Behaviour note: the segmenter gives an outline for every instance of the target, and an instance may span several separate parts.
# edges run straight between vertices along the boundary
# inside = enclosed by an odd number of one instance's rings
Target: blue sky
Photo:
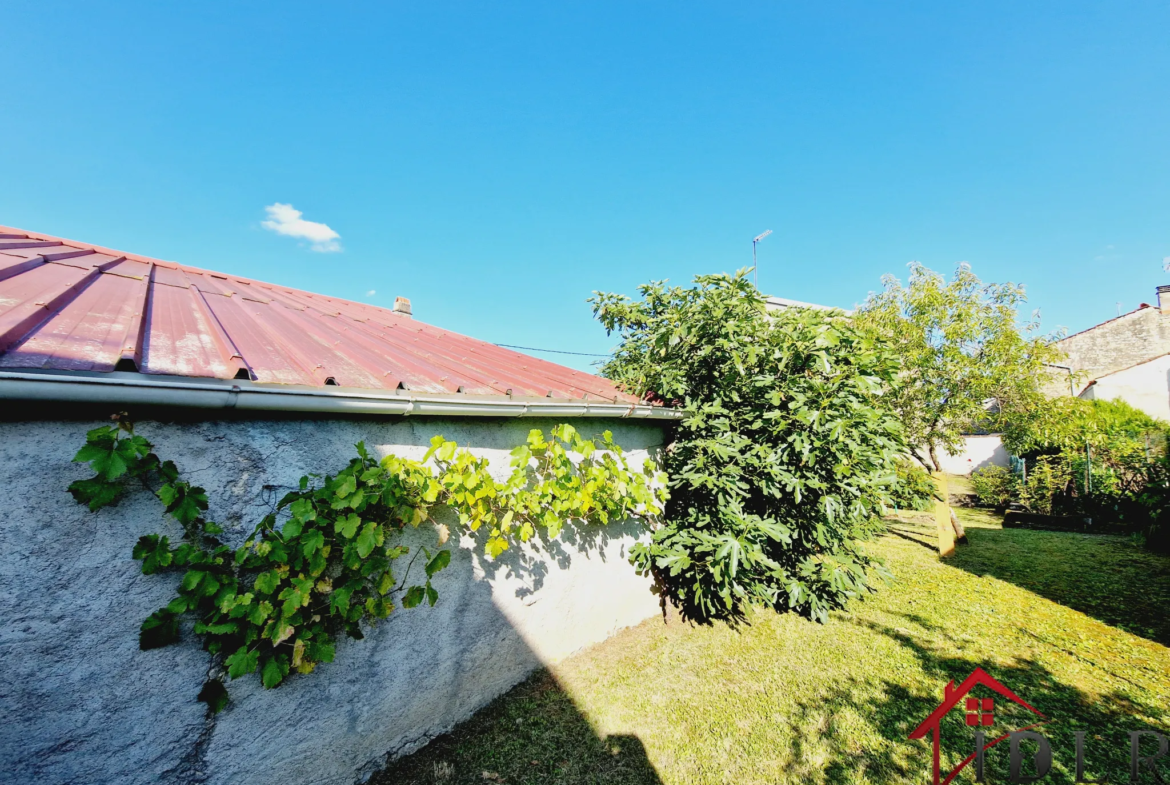
[[[1024,282],[1046,328],[1082,329],[1153,298],[1170,244],[1170,3],[844,3],[329,3],[73,4],[6,2],[0,74],[6,110],[0,126],[0,223],[387,306],[407,295],[418,319],[495,342],[604,354],[613,343],[594,322],[585,300],[596,289],[627,292],[649,279],[689,280],[693,275],[750,265],[752,236],[775,230],[760,246],[760,287],[780,296],[850,307],[913,259],[947,272],[964,259],[986,280]],[[286,204],[338,235],[299,239],[265,229],[266,206]],[[586,368],[589,357],[540,355]]]

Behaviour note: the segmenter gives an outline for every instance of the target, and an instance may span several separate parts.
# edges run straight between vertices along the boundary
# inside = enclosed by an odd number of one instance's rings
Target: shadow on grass
[[[1170,646],[1170,557],[1146,551],[1123,536],[968,527],[969,545],[960,548],[946,564],[980,576],[989,576],[1010,583],[1135,635]]]
[[[542,670],[447,734],[439,737],[418,752],[394,762],[370,779],[370,785],[457,785],[503,783],[523,785],[540,783],[642,785],[656,785],[661,782],[637,736],[611,736],[600,739],[552,674]]]
[[[882,679],[876,692],[873,680],[846,679],[810,701],[799,703],[797,712],[788,718],[794,760],[822,759],[824,781],[836,785],[861,782],[931,781],[931,738],[911,742],[907,736],[942,702],[945,685],[953,679],[957,685],[979,666],[1048,718],[1039,730],[1050,742],[1055,762],[1044,783],[1075,783],[1075,731],[1086,731],[1086,776],[1096,779],[1106,775],[1112,782],[1129,781],[1130,731],[1151,730],[1167,733],[1170,708],[1150,703],[1147,690],[1123,688],[1104,696],[1090,695],[1062,680],[1033,660],[1018,660],[1009,665],[942,652],[927,642],[931,635],[947,638],[946,634],[916,615],[897,614],[916,631],[843,616],[844,622],[886,636],[914,654],[924,672],[937,680],[938,689],[922,695],[891,679]],[[962,701],[941,721],[943,778],[974,750],[972,731],[965,723]],[[982,728],[988,741],[1034,722],[1036,717],[980,686],[970,696],[995,699],[994,725]],[[985,754],[985,781],[1009,782],[1008,745],[1006,741]],[[1161,783],[1157,773],[1143,770],[1137,782]],[[1155,739],[1147,738],[1141,754],[1152,755],[1158,751]],[[1025,776],[1036,747],[1025,745]],[[974,781],[970,766],[955,781]],[[1162,762],[1159,774],[1170,775],[1170,762]],[[808,729],[820,727],[821,733],[810,733]]]
[[[829,662],[815,680],[801,680],[804,691],[791,710],[775,713],[761,740],[748,728],[747,755],[785,762],[781,781],[844,784],[930,782],[931,740],[908,740],[909,734],[942,702],[947,682],[961,682],[979,666],[1047,717],[1041,731],[1051,744],[1055,763],[1044,783],[1075,782],[1075,731],[1086,731],[1086,776],[1129,782],[1130,731],[1170,731],[1170,708],[1154,697],[1166,673],[1109,661],[1089,648],[1073,651],[1035,632],[1020,630],[1034,643],[1023,645],[1014,632],[999,649],[994,640],[978,654],[964,653],[977,629],[943,627],[924,612],[883,612],[879,621],[862,614],[833,614],[838,635],[880,636],[894,643],[917,666],[870,670],[856,675]],[[662,782],[638,737],[599,738],[567,693],[549,673],[542,671],[448,734],[375,776],[374,785],[502,783],[586,783],[651,784]],[[1018,585],[1050,600],[1164,644],[1170,636],[1170,623],[1161,617],[1166,602],[1168,558],[1145,553],[1121,537],[997,529],[993,518],[967,517],[970,543],[946,564]],[[943,776],[973,751],[972,729],[966,725],[962,702],[941,721]],[[995,700],[993,725],[982,728],[990,739],[1033,723],[1034,716],[980,686],[970,696]],[[726,750],[713,735],[692,747],[669,747],[676,757],[704,756],[709,780],[680,774],[676,781],[721,781],[715,773]],[[1096,692],[1065,672],[1055,672],[1045,647],[1103,675],[1091,682],[1106,685]],[[891,521],[891,534],[933,551],[932,522]],[[993,783],[1009,782],[1007,742],[986,753],[985,781]],[[703,659],[684,664],[692,681],[706,671]],[[649,728],[642,736],[660,746],[665,738]],[[1159,782],[1154,772],[1143,771],[1138,783]],[[1154,755],[1157,746],[1147,737],[1142,755]],[[968,768],[955,783],[971,783],[974,773]],[[1163,777],[1170,777],[1169,757],[1160,765]],[[908,548],[917,561],[926,557],[919,548]],[[660,761],[667,780],[672,763]],[[1024,745],[1029,764],[1034,747]],[[744,688],[729,685],[742,699]]]

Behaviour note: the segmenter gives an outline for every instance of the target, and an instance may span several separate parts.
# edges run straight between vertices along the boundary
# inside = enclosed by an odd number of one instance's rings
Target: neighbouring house
[[[316,783],[353,783],[450,728],[534,670],[660,612],[648,578],[639,577],[627,561],[629,547],[645,533],[628,521],[588,531],[568,527],[554,542],[534,542],[490,560],[464,535],[449,567],[437,575],[438,605],[396,611],[359,641],[340,641],[334,662],[268,691],[252,676],[231,682],[232,704],[215,716],[194,700],[211,662],[188,629],[179,645],[151,651],[138,650],[138,625],[171,598],[177,576],[142,576],[130,550],[141,534],[179,532],[149,492],[134,495],[94,514],[72,500],[66,486],[89,473],[71,460],[90,430],[116,411],[129,411],[141,433],[209,492],[211,512],[233,547],[301,475],[332,473],[346,466],[358,440],[381,452],[419,458],[439,433],[489,460],[502,477],[509,471],[509,453],[534,428],[569,421],[587,435],[610,429],[634,466],[653,456],[675,411],[642,403],[601,379],[422,323],[402,298],[389,310],[17,229],[0,228],[0,504],[6,513],[0,527],[0,768],[7,783]],[[408,537],[435,539],[421,528]]]
[[[1051,366],[1051,375],[1045,381],[1045,390],[1053,397],[1074,395],[1084,399],[1122,400],[1156,418],[1170,421],[1170,286],[1158,286],[1157,291],[1157,308],[1143,302],[1137,309],[1060,340],[1056,345],[1066,357],[1062,364]],[[991,465],[1008,466],[1011,459],[997,435],[966,435],[963,450],[953,455],[945,453],[941,458],[945,472],[968,475],[972,470]]]
[[[790,308],[808,309],[826,311],[840,311],[847,315],[853,314],[851,310],[841,309],[835,307],[772,296],[767,296],[765,299],[767,310],[784,310]]]
[[[1170,421],[1170,286],[1158,286],[1157,291],[1157,307],[1142,303],[1137,309],[1065,338],[1057,344],[1066,356],[1065,367],[1058,370],[1072,376],[1053,384],[1068,392],[1070,380],[1073,393],[1084,399],[1122,400],[1156,418]]]

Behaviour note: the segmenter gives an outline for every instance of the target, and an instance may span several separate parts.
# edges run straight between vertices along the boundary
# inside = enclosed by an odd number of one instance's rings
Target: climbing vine
[[[231,680],[257,671],[265,688],[277,687],[293,670],[305,674],[334,659],[336,641],[342,633],[361,640],[364,627],[388,616],[398,602],[404,609],[439,600],[431,579],[451,562],[448,527],[434,520],[431,512],[442,505],[454,509],[460,526],[472,532],[486,529],[485,551],[495,559],[517,539],[525,543],[541,530],[555,538],[565,522],[606,523],[617,518],[658,516],[664,504],[664,480],[648,459],[640,471],[631,470],[609,430],[596,439],[583,438],[570,424],[555,425],[548,440],[537,428],[512,453],[512,473],[503,483],[491,477],[488,461],[437,435],[421,462],[390,455],[377,461],[360,442],[356,457],[336,475],[301,477],[298,488],[286,494],[236,549],[219,539],[225,530],[207,518],[207,491],[182,479],[176,464],[159,458],[125,416],[116,416],[113,424],[91,430],[74,461],[88,463],[96,474],[68,487],[75,499],[93,511],[115,504],[134,487],[149,488],[183,529],[182,542],[174,546],[164,534],[143,535],[132,550],[144,574],[182,572],[176,597],[141,623],[140,648],[153,649],[178,641],[182,616],[194,617],[194,630]],[[436,549],[421,548],[410,558],[401,580],[394,575],[393,562],[411,552],[395,535],[429,521],[437,528]],[[206,681],[198,697],[216,712],[225,706],[229,697],[220,677]],[[412,564],[421,557],[423,576],[407,586]]]

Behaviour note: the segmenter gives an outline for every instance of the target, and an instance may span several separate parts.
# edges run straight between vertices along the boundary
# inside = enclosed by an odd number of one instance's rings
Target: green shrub
[[[1072,468],[1069,461],[1062,456],[1041,456],[1027,466],[1026,478],[1016,478],[1017,500],[1031,512],[1043,514],[1059,514],[1073,512],[1063,500],[1068,497]]]
[[[900,460],[896,466],[896,482],[891,492],[891,500],[894,507],[905,510],[925,511],[934,509],[936,483],[929,473],[922,467],[908,460]]]
[[[1167,424],[1149,416],[1122,401],[1084,400],[1076,398],[1057,398],[1030,410],[1024,415],[1010,418],[1003,433],[1005,447],[1024,458],[1028,478],[1018,487],[1016,499],[1033,512],[1082,515],[1092,518],[1096,527],[1123,527],[1132,530],[1153,525],[1160,495],[1158,462],[1165,451]]]
[[[640,303],[615,294],[597,294],[591,301],[606,330],[619,333],[623,342],[602,372],[632,392],[683,406],[689,414],[673,428],[663,460],[671,491],[664,524],[631,554],[636,567],[654,575],[664,593],[692,619],[739,615],[746,605],[759,604],[794,610],[824,621],[829,611],[870,590],[868,571],[874,564],[857,542],[889,499],[897,460],[907,452],[901,425],[883,397],[895,380],[900,363],[884,343],[862,336],[844,315],[800,308],[768,314],[758,291],[742,273],[696,277],[694,288],[667,287],[661,282],[642,286]]]
[[[1137,500],[1146,514],[1144,527],[1139,532],[1145,545],[1153,550],[1170,553],[1170,457],[1163,454],[1149,465],[1146,482]]]
[[[1018,483],[1014,474],[1004,467],[992,465],[975,471],[971,475],[971,484],[980,505],[1000,509],[1006,508],[1012,501],[1016,500]]]

